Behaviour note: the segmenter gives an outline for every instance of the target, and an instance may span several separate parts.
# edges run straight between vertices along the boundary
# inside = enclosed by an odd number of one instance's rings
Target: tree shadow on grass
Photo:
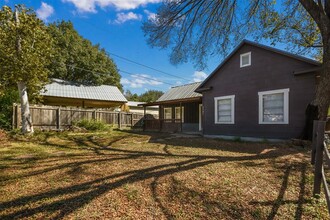
[[[288,185],[290,174],[292,170],[293,169],[291,165],[286,167],[284,174],[282,178],[282,183],[276,200],[272,201],[255,202],[251,202],[251,204],[256,205],[267,206],[271,206],[272,208],[267,218],[268,220],[272,220],[275,219],[275,218],[278,213],[279,208],[283,205],[288,204],[296,204],[296,208],[295,215],[294,219],[299,220],[302,218],[303,210],[303,205],[308,202],[304,199],[305,193],[306,175],[307,167],[308,166],[305,163],[299,164],[299,169],[301,173],[301,177],[299,185],[299,195],[297,200],[285,200],[284,198]]]
[[[91,165],[100,163],[122,161],[143,158],[152,159],[156,157],[179,159],[184,161],[163,164],[119,173],[95,179],[82,183],[66,187],[62,187],[44,192],[28,196],[24,196],[10,201],[0,203],[1,210],[10,210],[4,214],[0,215],[0,219],[11,219],[19,217],[31,217],[35,215],[44,213],[56,215],[55,219],[64,217],[87,204],[96,198],[127,183],[132,183],[153,178],[157,180],[162,177],[206,166],[211,164],[220,163],[246,161],[265,159],[272,159],[287,153],[284,151],[270,151],[263,154],[254,154],[239,156],[227,156],[188,154],[176,154],[169,151],[169,145],[162,142],[164,145],[163,152],[143,151],[124,149],[113,147],[112,144],[122,139],[113,140],[105,146],[90,138],[85,141],[77,141],[81,146],[87,148],[92,152],[96,153],[95,157],[84,158],[80,161],[68,162],[53,166],[16,177],[15,179],[48,173],[55,170],[69,169],[79,171],[80,167],[87,164]],[[164,205],[162,209],[164,214],[169,218],[173,217],[173,214],[166,210]],[[155,193],[157,187],[155,181],[152,186]],[[281,191],[285,190],[287,183],[284,183]],[[281,201],[283,196],[281,193],[277,201]],[[273,211],[277,213],[278,207],[273,207]],[[55,200],[51,202],[45,203],[44,200]],[[32,204],[28,208],[25,204]],[[156,202],[158,196],[154,195]],[[108,152],[107,156],[102,152]],[[161,204],[160,200],[156,203]],[[188,147],[188,144],[183,144]]]
[[[159,184],[159,177],[154,178],[153,182],[151,184],[151,188],[152,196],[154,200],[157,204],[161,211],[167,219],[173,219],[180,218],[175,210],[178,208],[176,207],[171,207],[174,200],[178,206],[184,206],[188,203],[190,207],[198,207],[199,210],[204,210],[200,212],[191,213],[191,210],[186,210],[182,207],[185,213],[185,217],[181,217],[181,218],[194,219],[207,219],[211,216],[225,217],[225,215],[227,219],[242,219],[243,207],[238,204],[234,204],[226,203],[221,199],[215,198],[211,198],[207,192],[200,192],[195,190],[188,187],[181,181],[172,176],[169,179],[165,179],[169,189],[166,194],[158,192],[162,190]]]
[[[262,154],[265,149],[271,149],[275,150],[275,151],[279,149],[283,150],[288,147],[288,143],[282,142],[255,142],[241,141],[229,140],[217,139],[205,138],[200,136],[192,135],[191,136],[187,135],[181,137],[174,134],[169,133],[153,132],[144,132],[132,130],[130,131],[124,131],[130,134],[143,135],[149,136],[149,143],[163,144],[168,145],[180,147],[186,147],[200,149],[208,149],[213,150],[226,151],[235,153],[258,154]],[[291,154],[295,151],[289,150],[285,150],[287,154]]]
[[[26,204],[37,203],[45,199],[60,197],[64,195],[72,194],[72,197],[58,200],[49,204],[41,205],[35,208],[24,208],[18,211],[0,216],[1,219],[12,219],[18,217],[29,217],[38,213],[59,211],[55,219],[64,217],[79,208],[88,203],[93,199],[109,191],[117,188],[125,184],[139,181],[155,177],[159,177],[176,173],[208,165],[219,161],[214,159],[209,160],[191,159],[186,161],[156,166],[149,168],[125,172],[108,176],[84,183],[68,187],[60,188],[44,193],[37,194],[35,195],[22,197],[8,202],[0,203],[0,207],[4,209],[23,206]],[[113,179],[120,178],[118,181]],[[109,183],[111,180],[115,180],[113,182]]]

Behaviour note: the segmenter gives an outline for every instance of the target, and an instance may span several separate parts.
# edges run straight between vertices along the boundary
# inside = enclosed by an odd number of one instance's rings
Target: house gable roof
[[[168,91],[161,96],[156,102],[162,102],[166,101],[179,100],[195,98],[202,97],[202,95],[194,91],[200,86],[201,82],[194,82],[196,83],[192,83],[180,86],[173,87]]]
[[[307,58],[302,56],[287,52],[279,49],[264,45],[254,42],[248,40],[244,40],[228,55],[212,73],[204,80],[196,90],[197,92],[201,92],[199,91],[203,86],[203,85],[213,77],[224,64],[234,56],[239,49],[245,45],[250,45],[266,50],[286,56],[294,59],[299,60],[304,62],[309,63],[316,66],[320,66],[322,64],[321,63],[312,59]]]
[[[114,102],[127,102],[127,100],[121,92],[116,86],[103,85],[99,86],[87,86],[81,85],[77,83],[67,81],[59,79],[51,79],[51,83],[45,86],[45,91],[42,91],[40,95],[45,96],[57,97],[70,98],[79,99],[94,100]]]

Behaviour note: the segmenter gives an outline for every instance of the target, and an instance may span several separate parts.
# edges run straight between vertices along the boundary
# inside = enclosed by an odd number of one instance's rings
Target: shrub
[[[13,107],[13,103],[17,102],[19,101],[19,97],[18,92],[16,89],[7,89],[4,94],[0,96],[0,129],[10,130],[12,126],[12,121]]]
[[[85,128],[86,130],[93,131],[103,131],[110,130],[111,127],[103,122],[102,121],[98,121],[94,120],[82,119],[84,120],[80,120],[73,123],[73,125],[81,128]]]

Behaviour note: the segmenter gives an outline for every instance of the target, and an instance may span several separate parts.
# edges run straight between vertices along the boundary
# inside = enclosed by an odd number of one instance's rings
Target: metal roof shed
[[[127,102],[127,100],[122,93],[117,87],[113,86],[106,85],[94,86],[87,86],[83,85],[73,82],[57,79],[52,79],[50,84],[45,86],[45,90],[41,92],[43,99],[44,104],[50,105],[67,106],[91,107],[106,108],[119,106]]]

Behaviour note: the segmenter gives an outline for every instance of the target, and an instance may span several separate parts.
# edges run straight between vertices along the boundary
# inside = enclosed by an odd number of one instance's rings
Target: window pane
[[[231,110],[225,110],[227,111],[222,110],[220,111],[218,111],[219,116],[230,116],[231,114]]]
[[[251,64],[250,63],[249,59],[250,61],[250,55],[245,55],[243,56],[242,57],[242,66],[247,65]]]
[[[175,110],[175,119],[181,119],[181,111],[180,107],[176,107]],[[184,107],[182,107],[182,119],[184,119]]]
[[[275,94],[263,95],[263,121],[266,122],[283,122],[284,120],[284,93],[277,93]]]
[[[172,110],[169,108],[165,108],[164,111],[164,119],[172,119]]]
[[[181,117],[180,111],[176,111],[176,119],[180,119],[180,115]]]
[[[181,108],[177,108],[175,109],[176,113],[175,119],[176,117],[176,119],[180,119],[181,118],[180,109]]]
[[[226,104],[231,104],[231,99],[220,99],[222,100],[218,100],[218,104],[223,104],[221,105]]]
[[[231,122],[231,116],[220,116],[218,117],[219,121],[220,122]]]
[[[279,115],[273,114],[267,114],[269,115],[264,115],[263,119],[265,123],[266,122],[282,122],[284,121],[284,117],[283,114]]]
[[[218,122],[231,122],[232,120],[231,100],[232,101],[231,99],[220,99],[222,100],[217,100],[217,108],[218,112],[217,116]]]

